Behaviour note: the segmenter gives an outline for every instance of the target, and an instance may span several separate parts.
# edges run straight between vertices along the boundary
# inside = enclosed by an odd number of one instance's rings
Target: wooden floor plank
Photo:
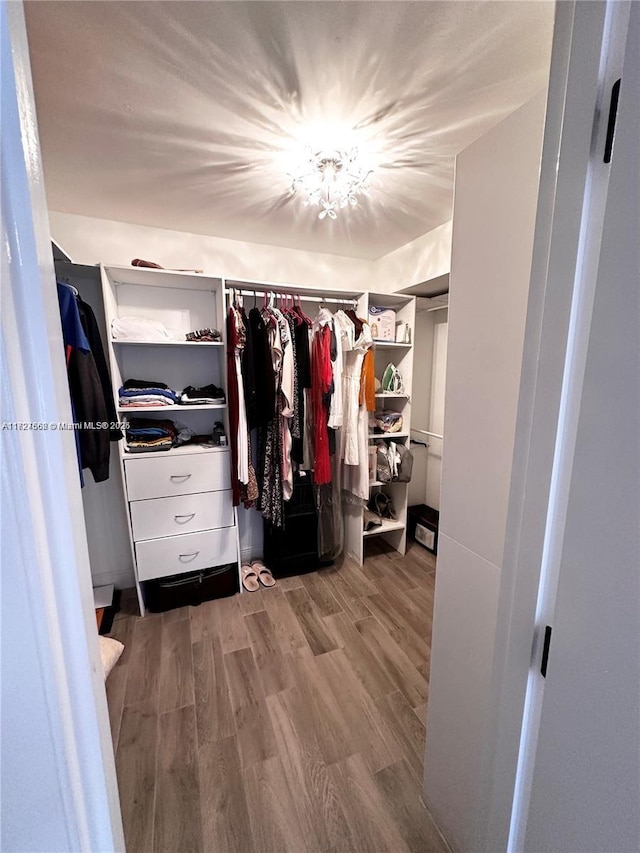
[[[319,655],[338,647],[322,623],[320,616],[314,607],[314,605],[305,587],[292,589],[286,592],[285,596],[290,604],[310,647],[315,655]]]
[[[392,692],[396,689],[395,683],[364,640],[354,623],[343,614],[338,614],[332,617],[327,617],[327,622],[331,625],[340,645],[343,649],[353,671],[370,695],[374,698],[382,696]]]
[[[160,664],[162,629],[162,621],[158,618],[143,618],[135,621],[131,642],[130,658],[128,664],[128,674],[125,698],[125,707],[137,704],[145,704],[157,712],[157,705],[160,676]]]
[[[190,618],[183,618],[177,621],[163,622],[160,673],[159,702],[159,710],[160,714],[194,703],[194,686],[190,628]]]
[[[252,644],[254,658],[265,696],[269,696],[286,689],[292,685],[290,655],[283,655],[280,651],[274,627],[269,616],[265,610],[245,615],[245,621]]]
[[[317,850],[330,850],[349,834],[337,790],[325,763],[313,724],[301,694],[297,689],[293,689],[268,698],[267,702],[272,721],[282,767],[290,785],[295,789],[298,817],[307,843]]]
[[[297,650],[309,647],[306,637],[292,609],[289,601],[282,590],[275,588],[269,591],[269,595],[264,597],[265,608],[271,619],[282,654],[295,654]]]
[[[117,750],[124,707],[128,669],[127,665],[121,665],[118,663],[111,672],[106,683],[106,688],[111,734],[114,748],[114,752]]]
[[[404,754],[414,775],[417,784],[422,785],[424,762],[425,738],[425,726],[418,718],[402,693],[399,691],[376,701],[376,705],[399,741],[403,744]]]
[[[191,636],[192,644],[214,636],[219,636],[218,628],[222,619],[226,618],[225,608],[221,606],[219,600],[211,600],[190,608]]]
[[[404,620],[401,614],[380,594],[367,597],[367,602],[372,615],[378,620],[384,629],[407,655],[415,667],[416,666],[421,673],[428,659],[429,650],[427,640],[418,636]]]
[[[403,755],[402,749],[390,733],[388,727],[371,698],[352,671],[343,649],[339,649],[316,658],[316,663],[327,685],[331,690],[338,706],[344,716],[353,745],[352,750],[361,754],[371,772],[375,772],[399,760]]]
[[[419,789],[405,759],[381,770],[374,777],[384,801],[390,809],[394,823],[407,846],[414,853],[449,853],[447,848],[419,795]]]
[[[162,614],[162,622],[165,624],[190,618],[190,611],[191,609],[188,605],[183,607],[177,608],[167,611]]]
[[[157,782],[154,833],[154,853],[174,853],[178,851],[188,851],[198,853],[203,850],[196,734],[195,707],[191,705],[173,710],[160,716],[157,770]]]
[[[225,667],[228,681],[238,740],[238,747],[242,765],[244,770],[257,762],[263,761],[275,755],[276,750],[273,732],[262,688],[251,649],[243,649],[224,655]]]
[[[302,577],[303,584],[320,615],[325,616],[332,615],[339,612],[343,609],[329,588],[324,583],[322,579],[315,573],[310,573]]]
[[[394,822],[390,811],[378,784],[370,773],[364,760],[361,755],[354,755],[330,767],[330,771],[338,789],[347,819],[351,838],[351,846],[342,849],[358,851],[384,851],[390,853],[405,853],[409,848]]]
[[[220,639],[216,635],[193,644],[192,648],[194,677],[194,692],[198,743],[200,747],[209,743],[235,735],[236,729]]]
[[[253,764],[245,774],[245,784],[254,849],[262,853],[281,851],[288,853],[301,853],[314,848],[308,847],[298,819],[295,798],[290,789],[279,758],[276,756]]]
[[[200,808],[202,819],[203,849],[207,853],[253,853],[254,848],[251,834],[248,808],[236,736],[209,741],[199,749]]]
[[[226,599],[217,599],[216,614],[218,618],[218,631],[221,641],[224,654],[242,649],[246,649],[251,645],[239,601],[239,596],[235,595]]]
[[[128,850],[133,850],[147,853],[153,849],[154,811],[156,783],[156,762],[158,718],[154,710],[139,704],[124,709],[116,758],[119,793],[124,832]]]
[[[426,701],[428,692],[426,681],[413,665],[405,653],[382,627],[374,617],[356,623],[356,628],[387,673],[407,698],[411,706],[416,706]]]
[[[303,698],[326,764],[332,764],[357,751],[357,743],[349,724],[347,711],[340,704],[318,664],[318,656],[302,656],[297,659],[296,680],[298,689]]]

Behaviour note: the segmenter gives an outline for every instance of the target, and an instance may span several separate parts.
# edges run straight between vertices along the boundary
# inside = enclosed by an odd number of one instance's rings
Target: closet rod
[[[437,438],[443,440],[443,435],[436,434],[436,433],[425,430],[415,428],[411,428],[411,431]]]
[[[228,289],[227,294],[230,298],[233,298],[233,292],[242,296],[255,296],[259,294],[273,294],[278,297],[295,296],[302,301],[321,303],[346,304],[356,307],[358,303],[356,299],[344,299],[338,298],[309,296],[305,294],[300,294],[293,291],[280,291],[268,289],[260,290],[239,290],[232,287]]]
[[[426,310],[426,313],[428,313],[440,310],[448,309],[448,304],[444,305],[442,305],[430,308]]]

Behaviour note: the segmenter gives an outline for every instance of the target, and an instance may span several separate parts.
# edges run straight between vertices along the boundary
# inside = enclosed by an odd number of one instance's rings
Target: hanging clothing
[[[345,373],[345,411],[343,435],[343,489],[365,502],[369,497],[368,446],[369,429],[368,424],[368,414],[366,402],[360,403],[360,380],[363,364],[366,354],[372,347],[373,341],[370,327],[368,323],[360,321],[362,325],[360,334],[355,342],[354,349],[347,354],[347,367]]]
[[[107,410],[107,420],[113,425],[118,421],[112,389],[111,379],[100,331],[94,312],[90,305],[79,296],[76,298],[82,326],[90,346],[100,381]],[[117,441],[122,439],[123,435],[121,430],[113,426],[109,430],[110,441]]]
[[[329,323],[319,325],[318,330],[314,333],[312,348],[312,410],[313,432],[314,468],[314,483],[318,486],[331,482],[331,467],[329,450],[328,421],[330,401],[330,395],[332,387],[332,372],[330,352],[331,329]]]
[[[334,317],[331,322],[332,334],[332,349],[331,353],[333,386],[333,391],[329,414],[328,426],[333,429],[337,429],[343,426],[343,401],[342,378],[344,368],[342,346],[342,339],[341,330]]]
[[[359,404],[365,403],[367,411],[371,412],[375,411],[375,361],[373,348],[366,351],[363,363],[361,373]]]
[[[304,452],[306,424],[306,390],[311,388],[310,352],[309,341],[309,326],[303,321],[296,326],[294,333],[297,382],[292,449],[292,459],[304,467]]]
[[[75,423],[91,422],[95,424],[109,422],[109,414],[100,378],[87,336],[83,328],[75,292],[70,286],[58,282],[57,287],[72,411]],[[109,478],[110,440],[109,429],[74,429],[79,463],[81,484],[84,485],[82,469],[89,468],[96,482],[103,482]]]
[[[232,505],[237,507],[240,503],[240,483],[238,475],[238,446],[237,437],[239,429],[239,403],[236,354],[236,348],[238,340],[235,319],[235,313],[230,306],[226,320],[227,342],[227,377],[228,399],[228,411],[230,432]]]
[[[360,381],[362,366],[366,352],[371,348],[373,342],[370,328],[367,323],[362,323],[362,330],[354,345],[353,349],[346,354],[345,361],[344,384],[344,414],[343,418],[344,430],[343,444],[344,448],[343,457],[346,465],[358,465],[360,458],[358,435],[359,431],[358,423],[360,391]]]
[[[245,406],[249,431],[257,425],[257,385],[256,381],[254,348],[255,342],[250,323],[243,307],[241,307],[239,312],[244,326],[244,334],[245,344],[242,353],[242,364],[241,364],[245,397]]]
[[[271,355],[267,325],[259,309],[254,307],[249,311],[249,333],[252,342],[251,349],[251,355],[253,359],[253,373],[255,384],[255,399],[256,425],[265,425],[271,421],[275,414],[275,377]]]
[[[260,493],[258,506],[264,518],[280,529],[284,524],[284,503],[282,469],[283,445],[282,400],[281,386],[282,380],[282,358],[283,354],[280,328],[274,309],[266,308],[261,313],[261,318],[266,329],[268,344],[267,354],[272,368],[274,381],[274,400],[267,402],[275,414],[259,429],[259,477],[258,482]]]
[[[291,456],[292,442],[291,427],[294,411],[294,366],[295,362],[289,323],[280,310],[274,309],[274,313],[277,319],[282,351],[281,400],[281,423],[282,439],[280,447],[281,453],[281,465],[283,496],[284,501],[290,500],[293,490],[293,472]]]

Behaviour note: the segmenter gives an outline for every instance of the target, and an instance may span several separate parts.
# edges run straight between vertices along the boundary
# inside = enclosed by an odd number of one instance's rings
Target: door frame
[[[610,171],[603,157],[612,85],[621,75],[629,16],[629,2],[564,0],[557,2],[542,159],[506,535],[495,642],[488,730],[484,745],[482,783],[477,812],[476,850],[522,850],[527,818],[544,683],[539,673],[544,625],[552,624],[565,524]]]
[[[2,439],[3,555],[8,564],[3,575],[3,608],[10,607],[19,587],[26,591],[28,605],[14,622],[18,634],[24,633],[23,672],[46,698],[37,723],[31,695],[23,696],[24,715],[19,718],[13,703],[10,730],[27,731],[30,726],[41,726],[35,734],[51,746],[51,753],[42,756],[42,768],[10,750],[3,767],[3,780],[13,761],[13,778],[5,782],[24,793],[20,806],[3,816],[3,839],[9,843],[45,849],[51,844],[50,827],[56,826],[67,839],[68,851],[124,851],[125,847],[101,656],[96,623],[74,430],[2,429]],[[45,425],[73,422],[57,296],[23,3],[0,0],[0,33],[2,40],[2,309],[0,342],[3,420]],[[56,778],[57,789],[48,800],[63,803],[62,814],[41,815],[29,812],[30,790],[35,804],[47,801],[47,792],[40,796],[45,760],[49,779]],[[12,636],[12,642],[20,645],[21,636]]]

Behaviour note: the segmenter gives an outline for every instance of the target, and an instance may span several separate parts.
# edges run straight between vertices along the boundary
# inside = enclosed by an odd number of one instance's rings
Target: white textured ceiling
[[[451,218],[454,156],[546,85],[553,17],[552,2],[269,2],[146,2],[50,0],[25,4],[48,201],[50,209],[209,235],[370,259],[378,258]],[[304,141],[356,144],[376,163],[369,196],[355,209],[341,212],[337,221],[317,220],[317,212],[288,195],[287,163]]]

